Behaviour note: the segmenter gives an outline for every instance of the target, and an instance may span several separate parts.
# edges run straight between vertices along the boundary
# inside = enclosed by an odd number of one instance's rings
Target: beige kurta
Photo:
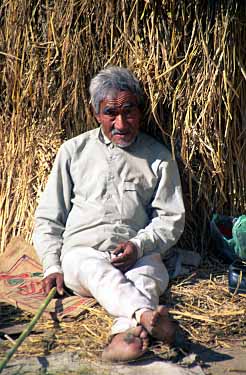
[[[64,272],[64,283],[79,295],[93,295],[101,305],[111,314],[116,317],[112,330],[112,335],[135,326],[144,309],[155,309],[159,302],[159,297],[168,286],[168,274],[160,256],[176,243],[183,230],[184,222],[184,209],[177,165],[165,147],[149,136],[140,133],[132,145],[123,149],[112,144],[102,133],[99,128],[65,142],[59,151],[46,187],[37,210],[34,237],[34,243],[47,274],[58,271]],[[111,252],[119,243],[130,240],[138,246],[138,259],[136,264],[124,274],[111,264]]]
[[[176,163],[172,158],[169,152],[164,146],[148,135],[140,132],[134,144],[126,148],[117,147],[104,137],[99,128],[80,135],[64,143],[58,153],[46,187],[43,193],[35,215],[34,244],[45,270],[52,266],[60,267],[62,256],[78,246],[88,246],[100,251],[112,251],[120,242],[131,240],[139,246],[139,257],[154,252],[164,255],[167,250],[177,242],[183,230],[184,224],[184,208],[179,175]]]

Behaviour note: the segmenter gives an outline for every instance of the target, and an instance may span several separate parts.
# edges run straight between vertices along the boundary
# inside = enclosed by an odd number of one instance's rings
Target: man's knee
[[[167,288],[169,281],[169,277],[168,272],[161,258],[160,254],[156,253],[153,253],[140,258],[132,269],[126,273],[126,277],[131,280],[135,284],[141,284],[147,288],[154,288],[160,296]]]

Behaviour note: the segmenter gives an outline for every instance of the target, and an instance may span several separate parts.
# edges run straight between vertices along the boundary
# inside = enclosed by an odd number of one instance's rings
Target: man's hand
[[[123,272],[125,272],[128,270],[136,263],[138,255],[137,247],[132,243],[130,241],[123,243],[119,244],[115,250],[114,249],[113,254],[116,256],[111,260],[111,264],[115,267],[119,269]]]
[[[64,289],[63,290],[64,277],[62,273],[56,272],[49,275],[42,280],[42,284],[45,291],[45,293],[47,296],[49,292],[55,285],[57,288],[57,292],[61,295],[63,295]]]

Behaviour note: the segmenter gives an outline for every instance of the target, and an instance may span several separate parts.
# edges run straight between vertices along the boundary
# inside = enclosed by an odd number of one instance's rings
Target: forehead
[[[101,101],[100,106],[104,108],[105,107],[119,107],[127,105],[137,105],[137,100],[136,95],[129,91],[118,91],[114,92],[111,92]]]

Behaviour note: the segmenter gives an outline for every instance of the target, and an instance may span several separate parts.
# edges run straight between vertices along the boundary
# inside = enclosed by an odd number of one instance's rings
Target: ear
[[[101,121],[100,116],[101,118],[100,113],[98,114],[96,114],[94,107],[93,108],[92,104],[90,104],[90,108],[94,116],[99,124],[100,124]]]
[[[99,124],[101,123],[101,117],[100,113],[98,114],[95,113],[95,111],[94,111],[94,115],[96,119]]]

